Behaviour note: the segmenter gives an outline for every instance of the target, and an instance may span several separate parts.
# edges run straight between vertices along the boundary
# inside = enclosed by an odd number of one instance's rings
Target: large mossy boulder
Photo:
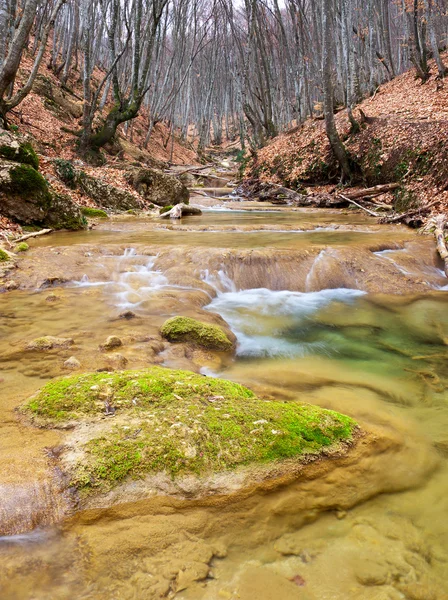
[[[60,458],[62,469],[68,476],[69,484],[85,494],[106,492],[122,482],[162,473],[174,479],[190,475],[197,477],[234,470],[245,465],[277,463],[286,459],[300,459],[342,447],[341,443],[351,440],[356,424],[352,419],[332,411],[305,404],[260,400],[251,390],[230,381],[159,367],[142,370],[84,374],[51,381],[29,400],[22,409],[37,425],[72,429]]]
[[[139,209],[143,208],[143,203],[126,190],[118,188],[99,179],[91,176],[83,171],[76,171],[76,182],[77,186],[81,191],[92,199],[98,206],[110,209],[114,211],[124,211],[134,209]]]
[[[44,226],[56,229],[82,229],[86,223],[77,205],[67,196],[60,195],[54,191],[43,176],[38,172],[39,164],[38,158],[29,140],[23,136],[0,130],[0,214],[5,216],[21,224]]]
[[[233,349],[234,344],[219,326],[201,322],[191,317],[177,316],[169,319],[163,324],[160,331],[162,336],[170,342],[186,342],[206,349],[220,351],[229,351]]]
[[[177,178],[154,169],[148,168],[142,168],[128,173],[128,181],[140,195],[144,198],[146,202],[155,204],[159,206],[173,206],[179,203],[189,204],[189,191]]]
[[[6,160],[0,159],[0,214],[5,216],[21,224],[30,225],[36,225],[58,229],[80,229],[85,227],[85,222],[77,205],[68,197],[57,194],[48,184],[45,178],[29,164],[22,164]]]

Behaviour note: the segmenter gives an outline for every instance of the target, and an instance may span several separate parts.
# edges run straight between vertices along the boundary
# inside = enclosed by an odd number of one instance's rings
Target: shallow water
[[[130,217],[125,220],[110,220],[98,223],[93,230],[81,232],[59,232],[32,240],[33,247],[74,245],[75,244],[106,244],[115,243],[118,236],[121,244],[129,245],[144,244],[161,246],[172,245],[186,245],[190,247],[231,248],[263,248],[267,247],[290,248],[306,248],[310,246],[356,245],[357,244],[394,245],[398,231],[401,239],[410,239],[414,237],[411,231],[402,227],[372,226],[372,222],[362,215],[340,214],[334,211],[326,211],[320,216],[309,210],[297,212],[273,211],[228,210],[224,211],[209,209],[198,217],[187,217],[173,223],[158,219],[146,220]]]
[[[417,295],[374,295],[351,289],[324,289],[308,293],[262,288],[239,289],[226,273],[225,262],[219,271],[201,271],[201,291],[173,285],[157,265],[157,258],[133,250],[110,252],[111,245],[126,246],[130,237],[140,244],[149,243],[144,222],[128,221],[113,233],[57,234],[33,244],[38,254],[40,244],[55,244],[64,255],[62,244],[94,243],[100,235],[108,238],[109,249],[100,258],[103,278],[95,277],[95,265],[81,256],[85,276],[65,286],[35,291],[15,291],[2,295],[0,330],[0,451],[3,459],[0,471],[0,524],[16,534],[0,537],[0,597],[10,599],[84,598],[129,599],[172,597],[187,600],[224,598],[250,600],[290,599],[326,600],[441,599],[447,598],[448,564],[448,442],[447,291],[429,288]],[[48,449],[59,445],[64,434],[19,425],[14,409],[48,379],[66,373],[62,364],[71,355],[77,356],[86,370],[111,366],[98,347],[110,333],[121,336],[125,345],[119,349],[131,368],[159,362],[172,366],[176,358],[157,346],[158,328],[166,318],[183,310],[194,315],[216,312],[226,320],[238,338],[238,356],[230,365],[203,365],[203,372],[236,380],[269,397],[309,402],[349,414],[387,443],[374,454],[345,467],[336,462],[319,476],[298,481],[270,493],[262,492],[227,503],[186,501],[158,498],[105,511],[89,511],[55,526],[47,525],[65,509],[48,473]],[[44,334],[74,339],[74,346],[45,353],[23,352],[23,344]],[[415,271],[422,278],[428,277],[427,266],[409,250],[392,256],[378,254],[377,269],[392,257],[397,267]],[[186,233],[182,243],[196,245],[204,234],[219,245],[227,234]],[[239,214],[227,214],[221,223],[242,225]],[[125,308],[135,311],[137,318],[128,321],[117,317]],[[275,233],[268,243],[282,248],[284,234]],[[245,223],[259,226],[258,215],[244,215]],[[306,233],[315,244],[321,232]],[[157,233],[178,238],[180,231]],[[285,214],[275,216],[279,225]]]

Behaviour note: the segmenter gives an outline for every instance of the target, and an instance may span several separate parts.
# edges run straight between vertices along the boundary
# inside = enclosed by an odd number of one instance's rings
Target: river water
[[[85,233],[61,233],[35,240],[14,277],[23,289],[2,294],[0,314],[0,532],[0,598],[5,599],[132,599],[173,597],[177,599],[310,600],[442,600],[448,597],[448,368],[447,364],[448,322],[446,283],[431,241],[400,227],[379,227],[359,213],[327,211],[243,211],[219,207],[175,224],[132,218],[108,221]],[[139,368],[155,363],[235,380],[268,397],[309,402],[352,415],[375,441],[372,451],[355,454],[353,460],[328,461],[299,480],[276,489],[199,502],[163,497],[121,504],[106,510],[93,509],[67,516],[67,503],[52,474],[54,449],[63,442],[64,432],[34,429],[20,422],[14,409],[50,378],[67,373],[62,363],[74,355],[85,370],[116,367]],[[233,361],[194,356],[162,343],[157,331],[166,318],[178,314],[225,320],[238,339],[237,355]],[[22,350],[27,342],[45,334],[74,339],[72,347],[37,353]],[[123,347],[106,358],[97,348],[111,333],[123,339]],[[125,309],[136,314],[134,319],[118,318]]]

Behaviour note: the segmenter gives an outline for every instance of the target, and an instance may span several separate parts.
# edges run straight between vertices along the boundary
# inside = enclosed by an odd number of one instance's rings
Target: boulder
[[[128,181],[147,202],[162,206],[175,205],[180,203],[189,204],[189,191],[177,178],[151,168],[143,168],[128,173]]]
[[[36,78],[33,85],[33,91],[44,98],[46,107],[55,111],[64,113],[68,116],[78,119],[82,116],[83,108],[82,101],[77,100],[73,95],[69,93],[67,88],[63,89],[54,84],[49,78],[39,74]]]
[[[27,137],[20,135],[16,135],[10,132],[1,130],[0,133],[0,158],[9,160],[32,166],[37,171],[39,167],[39,159]]]
[[[48,226],[54,229],[80,229],[85,227],[85,222],[77,205],[67,196],[57,194],[49,185],[45,178],[29,164],[22,164],[8,160],[0,159],[0,213],[5,216],[21,224],[32,225]]]
[[[196,346],[212,350],[223,351],[228,351],[234,348],[233,343],[219,326],[204,323],[190,317],[178,316],[166,320],[161,329],[161,335],[170,342],[187,342]]]
[[[53,380],[48,383],[23,406],[22,412],[38,425],[58,428],[71,427],[58,457],[60,470],[65,473],[73,491],[77,488],[84,505],[88,497],[104,494],[126,482],[136,490],[137,480],[140,487],[139,499],[157,493],[180,493],[184,496],[197,497],[220,491],[219,485],[207,488],[203,480],[211,475],[250,467],[255,478],[281,477],[290,467],[292,459],[297,466],[335,452],[340,454],[357,433],[357,424],[348,417],[326,409],[296,402],[267,401],[256,397],[252,391],[234,382],[161,367],[152,367],[147,369],[104,373],[89,373]],[[239,485],[251,487],[254,483],[239,477]],[[125,492],[127,500],[133,496]]]
[[[57,194],[38,171],[39,163],[38,158],[27,138],[7,132],[0,131],[0,214],[5,216],[21,224],[45,226],[55,229],[80,229],[85,227],[85,221],[77,205],[67,196]]]
[[[143,208],[143,203],[126,190],[118,188],[99,179],[91,176],[83,171],[77,171],[76,176],[77,187],[85,194],[91,198],[98,206],[112,209],[118,211],[124,211],[134,209],[139,209]]]

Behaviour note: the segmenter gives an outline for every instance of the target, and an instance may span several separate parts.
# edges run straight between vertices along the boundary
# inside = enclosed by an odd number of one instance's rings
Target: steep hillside
[[[438,209],[448,206],[448,82],[435,79],[436,68],[431,64],[433,74],[428,82],[422,85],[412,70],[379,87],[374,95],[358,105],[355,115],[361,125],[360,132],[350,135],[350,128],[345,109],[336,114],[337,129],[345,142],[347,148],[360,170],[359,183],[369,185],[393,182],[401,182],[401,187],[392,199],[397,207],[405,208],[411,204],[439,201]],[[302,126],[276,138],[267,146],[260,150],[247,169],[246,174],[258,177],[262,180],[280,183],[292,189],[338,183],[340,178],[340,172],[331,152],[322,119],[309,119]]]

